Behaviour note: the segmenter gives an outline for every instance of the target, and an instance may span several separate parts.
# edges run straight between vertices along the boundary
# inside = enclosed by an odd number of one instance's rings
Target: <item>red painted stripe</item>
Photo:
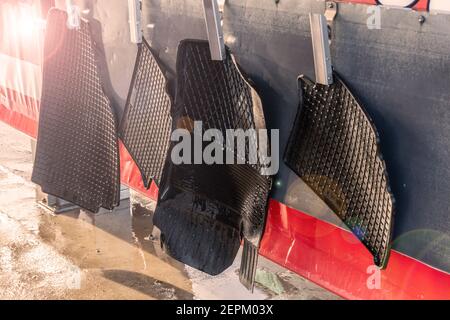
[[[148,191],[144,186],[143,182],[142,177],[139,170],[131,156],[128,152],[124,145],[120,141],[119,145],[120,151],[121,182],[148,197],[154,200],[157,200],[158,194],[158,189],[155,183],[153,181]]]
[[[360,4],[377,5],[377,1],[375,0],[336,0],[339,2],[355,3]],[[422,11],[424,11],[428,10],[428,6],[429,0],[420,0],[414,5],[414,9]]]
[[[8,109],[24,116],[29,119],[34,120],[38,119],[39,109],[39,101],[32,97],[26,96],[26,95],[15,90],[10,89],[6,88],[0,87],[0,98],[8,100],[7,101],[8,106],[2,105]],[[0,100],[0,104],[1,104],[3,100]]]
[[[4,105],[0,104],[0,120],[10,125],[16,129],[26,134],[31,137],[36,137],[37,133],[37,121],[21,114],[21,113],[16,112],[6,108]]]
[[[381,270],[381,289],[369,289],[367,283],[369,276],[367,270],[373,263],[372,257],[365,248],[353,234],[336,226],[291,208],[275,200],[271,200],[265,234],[261,246],[261,254],[279,264],[291,270],[329,290],[345,298],[352,299],[450,299],[450,275],[393,250],[386,270]]]

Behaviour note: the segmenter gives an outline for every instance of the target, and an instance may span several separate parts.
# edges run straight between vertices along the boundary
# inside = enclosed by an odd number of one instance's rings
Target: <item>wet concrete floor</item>
[[[119,208],[110,213],[106,211],[95,214],[81,210],[75,210],[63,214],[55,215],[37,205],[35,198],[35,185],[30,182],[32,158],[29,138],[0,122],[0,299],[338,299],[335,295],[263,258],[259,261],[258,284],[253,294],[249,292],[239,283],[238,274],[240,255],[228,270],[219,276],[212,277],[173,260],[161,251],[157,234],[153,228],[151,210],[154,203],[146,203],[150,210],[131,210],[129,201],[124,201]]]

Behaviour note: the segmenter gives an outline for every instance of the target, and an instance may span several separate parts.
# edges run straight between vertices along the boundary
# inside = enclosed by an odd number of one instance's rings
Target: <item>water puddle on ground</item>
[[[301,298],[296,290],[277,295],[258,286],[253,294],[240,284],[238,274],[240,254],[236,257],[234,264],[220,275],[213,277],[175,261],[165,254],[160,247],[158,230],[153,227],[152,216],[155,203],[139,197],[132,191],[133,199],[139,199],[139,204],[133,204],[132,215],[128,199],[122,202],[120,207],[111,212],[105,211],[95,214],[81,210],[77,210],[55,215],[41,208],[35,201],[36,195],[35,185],[29,181],[31,175],[32,163],[29,138],[0,123],[0,299],[223,299]],[[260,265],[264,268],[275,269],[279,267],[261,258]],[[315,285],[310,285],[314,294],[323,290],[317,290]],[[287,270],[276,270],[280,274]]]

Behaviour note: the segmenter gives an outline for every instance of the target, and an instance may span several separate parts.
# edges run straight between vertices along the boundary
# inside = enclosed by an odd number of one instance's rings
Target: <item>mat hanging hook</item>
[[[141,4],[142,4],[141,0],[128,0],[129,20],[131,42],[137,44],[142,43],[142,37],[141,16]]]
[[[80,9],[78,6],[73,3],[73,0],[66,0],[66,11],[68,16],[67,19],[67,28],[70,29],[79,29],[81,24],[80,22],[81,18],[81,14]]]
[[[329,37],[329,42],[331,43],[332,34],[333,28],[332,30],[334,20],[337,14],[337,12],[338,6],[336,2],[332,1],[326,1],[325,5],[326,5],[325,11],[325,15],[324,13],[328,25]]]
[[[313,50],[316,83],[325,85],[329,85],[333,83],[332,64],[330,50],[332,25],[337,13],[337,3],[327,0],[324,14],[316,14],[310,13],[309,17],[310,19],[311,34]]]
[[[309,16],[310,20],[311,34],[314,62],[314,65],[316,81],[314,82],[325,85],[329,85],[333,83],[332,67],[331,62],[331,57],[329,43],[329,34],[327,22],[325,16],[322,14],[316,14],[310,13]]]
[[[226,53],[224,40],[223,36],[222,19],[222,14],[225,0],[203,0],[204,14],[207,32],[211,55],[211,59],[221,61],[225,59]]]

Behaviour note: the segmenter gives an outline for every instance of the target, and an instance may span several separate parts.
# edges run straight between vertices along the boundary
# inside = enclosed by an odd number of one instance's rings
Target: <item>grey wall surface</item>
[[[363,104],[374,121],[380,133],[382,151],[388,168],[391,184],[396,201],[396,214],[394,226],[394,248],[411,256],[444,270],[450,271],[450,170],[449,166],[450,146],[450,15],[432,15],[404,9],[381,9],[381,29],[370,30],[367,26],[367,6],[362,5],[340,4],[337,16],[333,24],[332,55],[333,65]],[[241,65],[256,83],[262,94],[268,126],[281,129],[281,148],[284,150],[299,101],[296,79],[300,73],[314,79],[314,73],[308,12],[324,13],[324,3],[319,1],[282,1],[228,0],[225,11],[225,26],[227,43],[238,58]],[[326,220],[335,218],[320,200],[283,164],[278,177],[279,187],[274,190],[273,197],[291,206]],[[424,24],[418,23],[421,13],[427,18]]]
[[[450,74],[450,14],[430,15],[408,10],[381,10],[381,30],[369,30],[366,25],[366,12],[364,7],[344,5],[340,7],[340,15],[337,21],[335,31],[336,38],[332,49],[335,67],[367,108],[380,133],[382,151],[389,170],[391,184],[396,200],[395,240],[394,247],[400,251],[450,272]],[[418,16],[423,14],[426,20],[421,24]]]

